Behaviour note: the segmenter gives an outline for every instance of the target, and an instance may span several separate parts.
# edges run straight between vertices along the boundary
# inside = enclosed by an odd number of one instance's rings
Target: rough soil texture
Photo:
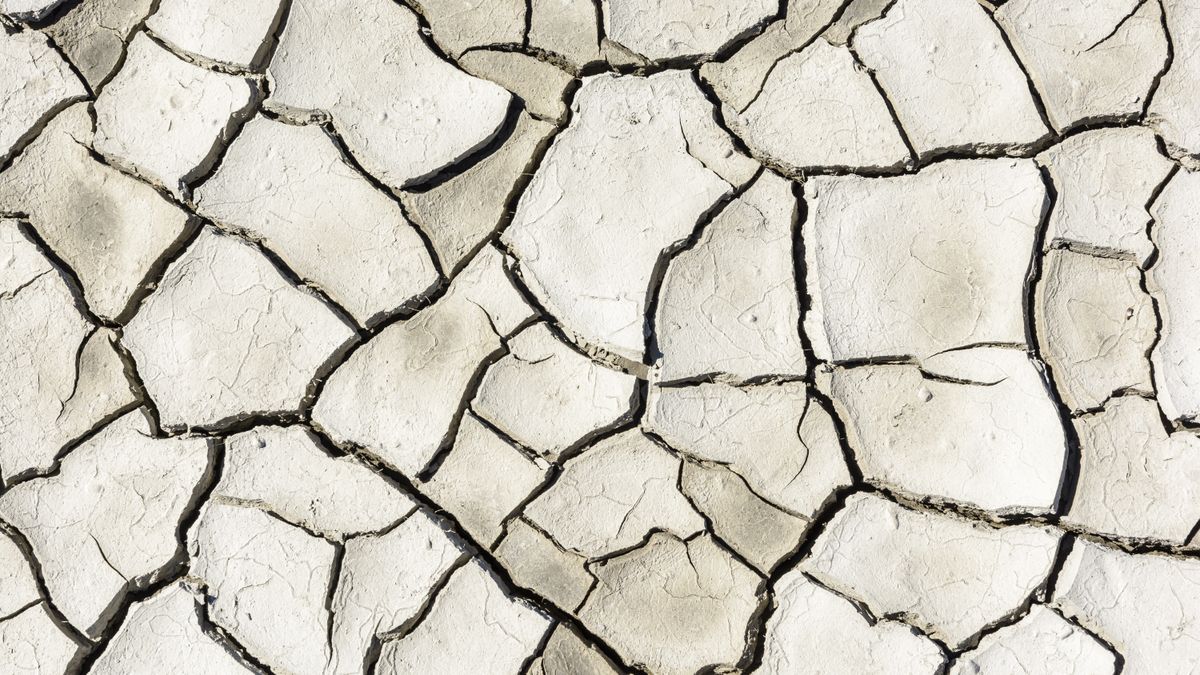
[[[0,675],[693,675],[1196,675],[1200,658],[1200,0],[0,0]]]

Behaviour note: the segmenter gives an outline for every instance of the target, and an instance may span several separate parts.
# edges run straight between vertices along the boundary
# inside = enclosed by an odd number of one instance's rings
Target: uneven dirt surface
[[[766,675],[1200,675],[1200,0],[0,0],[0,675],[95,673],[99,675],[564,675],[760,673]]]

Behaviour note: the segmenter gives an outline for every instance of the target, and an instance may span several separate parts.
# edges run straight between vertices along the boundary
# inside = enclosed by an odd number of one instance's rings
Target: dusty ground
[[[1177,675],[1200,669],[1200,0],[304,0],[0,0],[0,674],[592,674],[633,673]]]

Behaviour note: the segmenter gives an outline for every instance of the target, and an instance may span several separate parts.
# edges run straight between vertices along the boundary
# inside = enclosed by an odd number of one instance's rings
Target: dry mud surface
[[[1179,675],[1200,673],[1200,0],[0,0],[0,674],[378,674]]]

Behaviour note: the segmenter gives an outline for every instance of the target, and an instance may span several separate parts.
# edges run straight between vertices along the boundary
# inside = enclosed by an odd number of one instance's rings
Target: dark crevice
[[[530,284],[524,280],[517,256],[498,237],[494,244],[508,256],[518,261],[518,266],[510,270],[506,268],[506,272],[512,285],[536,314],[536,321],[544,322],[554,335],[575,351],[609,368],[635,377],[642,381],[648,378],[648,367],[644,364],[633,361],[594,344],[571,330],[543,305],[540,299],[530,288]]]
[[[502,521],[501,535],[496,540],[496,545],[507,536],[510,523],[522,517],[527,506],[539,498],[554,486],[564,470],[564,465],[571,459],[583,453],[587,448],[618,435],[637,428],[637,424],[640,414],[633,414],[622,423],[600,431],[592,435],[591,440],[587,443],[576,444],[571,452],[563,452],[549,467],[542,481],[522,499],[519,503]],[[564,553],[575,554],[561,546],[550,534],[528,519],[523,519],[530,527],[539,531],[557,548]],[[489,422],[480,417],[476,417],[488,428],[494,429]],[[507,436],[496,430],[500,437],[507,440]]]
[[[886,108],[894,126],[908,154],[908,158],[903,164],[904,168],[909,169],[915,166],[917,162],[918,154],[911,142],[907,132],[901,122],[893,102],[879,81],[874,69],[867,67],[855,50],[852,42],[847,40],[847,49],[856,63],[868,77]],[[887,171],[890,167],[881,167],[880,171]]]
[[[554,67],[571,76],[575,82],[579,82],[580,69],[565,56],[547,49],[526,44],[497,43],[467,47],[461,54],[460,59],[470,53],[479,51],[486,52],[499,52],[519,54],[529,57]],[[559,120],[540,117],[531,111],[526,110],[531,116],[557,125]]]
[[[510,435],[487,418],[476,411],[471,401],[464,415],[469,414],[473,420],[517,451],[532,463],[543,459],[540,452],[524,444]]]
[[[990,387],[998,385],[1009,379],[1005,377],[998,380],[992,381],[979,381],[955,377],[944,375],[929,371],[923,368],[917,368],[923,379],[934,382],[967,386],[980,387]]]
[[[1132,554],[1155,553],[1182,559],[1200,559],[1200,550],[1180,543],[1144,538],[1125,537],[1090,531],[1053,513],[1036,513],[1022,512],[1006,513],[991,511],[927,495],[919,495],[903,492],[892,486],[869,481],[857,487],[860,492],[875,494],[912,511],[934,514],[985,527],[997,529],[1021,525],[1052,527],[1079,538],[1087,540],[1110,549]]]
[[[201,436],[217,439],[221,439],[245,432],[260,426],[293,426],[305,422],[298,411],[257,411],[255,412],[243,412],[225,417],[208,424],[192,426],[180,425],[169,425],[163,426],[160,433],[154,435],[159,438],[181,438]]]
[[[757,660],[761,660],[761,651],[765,650],[766,636],[766,628],[769,617],[777,607],[773,594],[775,583],[769,578],[761,582],[756,592],[759,601],[748,618],[743,638],[743,650],[736,665],[740,672],[757,672],[758,668],[753,665]]]
[[[805,325],[813,306],[813,297],[808,284],[808,263],[806,239],[804,229],[812,215],[805,191],[805,184],[801,182],[792,182],[791,189],[796,205],[792,227],[793,244],[792,251],[793,274],[798,296],[798,318],[797,329],[800,336],[806,363],[804,380],[810,384],[810,390],[814,389],[815,376],[821,364],[816,358],[811,337],[807,333]],[[834,408],[827,406],[830,411]]]
[[[1082,419],[1105,412],[1110,404],[1122,398],[1141,398],[1150,401],[1156,401],[1153,391],[1145,391],[1132,387],[1122,387],[1109,393],[1098,405],[1086,408],[1074,409],[1071,414],[1073,419]],[[1168,433],[1174,431],[1169,427],[1165,427]]]
[[[1085,626],[1077,619],[1067,615],[1063,612],[1053,607],[1048,608],[1065,621],[1084,633],[1095,641],[1113,656],[1114,662],[1114,669],[1112,675],[1119,675],[1124,671],[1125,663],[1124,655],[1120,653],[1112,643],[1101,635]]]
[[[706,63],[726,61],[752,41],[760,36],[773,25],[785,19],[788,0],[781,0],[778,8],[774,13],[763,18],[726,41],[711,54],[700,54],[680,59],[678,67],[686,67],[695,70]]]
[[[61,0],[40,18],[29,20],[24,22],[30,27],[40,30],[47,28],[62,18],[67,14],[88,2],[90,0]]]
[[[18,616],[26,611],[43,603],[43,599],[39,598],[29,602],[2,616],[0,616],[0,624],[8,621]]]
[[[847,9],[853,4],[854,0],[842,0],[841,4],[828,21],[819,27],[810,35],[797,45],[788,50],[773,61],[764,74],[755,93],[745,105],[738,109],[738,113],[744,113],[756,102],[763,92],[769,79],[780,62],[796,54],[801,52],[812,44],[818,39],[823,39],[823,35],[841,19]],[[893,0],[888,8],[897,1]]]
[[[226,154],[248,122],[256,115],[264,97],[260,83],[252,79],[244,79],[251,89],[250,99],[245,106],[232,112],[227,122],[225,123],[207,154],[196,166],[181,177],[179,181],[179,191],[187,201],[190,208],[192,190],[206,181],[216,172]],[[189,209],[194,212],[194,207]]]
[[[646,293],[645,312],[643,323],[644,345],[644,363],[653,364],[660,360],[662,356],[654,329],[663,282],[668,268],[679,253],[694,248],[711,222],[720,216],[729,205],[739,198],[757,182],[763,171],[761,167],[755,173],[753,177],[741,186],[730,186],[730,190],[700,214],[690,233],[686,238],[667,247],[660,253],[652,271]]]
[[[921,366],[921,361],[917,357],[909,355],[880,355],[879,356],[852,358],[829,361],[816,359],[816,368],[834,368],[847,370],[857,368],[868,367],[905,365],[906,366]]]
[[[1038,142],[1043,141],[1048,137],[1053,137],[1058,128],[1052,123],[1044,101],[1029,70],[1019,56],[1009,37],[1001,25],[991,13],[987,12],[989,20],[1011,57],[1013,62],[1025,77],[1032,102],[1035,107],[1046,131]]]
[[[112,343],[122,364],[123,373],[146,417],[154,437],[162,437],[166,435],[162,428],[160,414],[155,403],[150,396],[145,384],[137,370],[136,362],[132,355],[120,340],[120,333]]]
[[[1115,118],[1106,117],[1095,120],[1085,120],[1069,127],[1059,134],[1049,134],[1034,142],[1014,145],[1008,144],[992,144],[988,145],[968,144],[929,150],[919,156],[914,164],[894,169],[848,168],[835,166],[809,167],[798,173],[788,168],[769,161],[763,163],[770,168],[795,181],[803,182],[812,177],[822,176],[839,177],[885,178],[918,173],[929,167],[956,160],[995,159],[1031,159],[1048,149],[1078,135],[1094,130],[1136,128],[1142,126],[1130,118],[1122,116]],[[1164,151],[1164,155],[1177,165],[1180,161]],[[734,135],[735,144],[742,148],[740,140]],[[732,133],[728,128],[724,128],[725,133]]]
[[[731,128],[725,119],[723,108],[724,104],[711,85],[700,77],[698,71],[693,71],[692,78],[701,93],[708,101],[712,108],[712,119],[718,127],[729,139],[737,152],[749,158],[754,158],[754,155],[745,143]],[[778,167],[767,166],[777,172],[785,175]],[[753,183],[751,179],[747,184]]]
[[[32,142],[36,140],[53,119],[60,113],[77,103],[87,100],[85,97],[73,96],[56,103],[37,119],[31,127],[11,143],[7,154],[0,154],[0,168],[0,173],[8,170],[16,159]],[[0,147],[0,153],[5,149]],[[12,123],[6,120],[6,124]]]
[[[353,444],[339,444],[320,430],[310,426],[310,430],[325,445],[348,455],[353,455],[363,460],[379,474],[397,486],[430,512],[438,515],[447,530],[459,540],[468,554],[483,561],[500,580],[510,595],[538,608],[545,614],[571,627],[588,641],[594,642],[605,656],[625,670],[629,670],[614,650],[605,644],[569,614],[559,609],[551,602],[537,593],[515,583],[507,571],[487,548],[479,544],[461,525],[455,517],[419,490],[415,483],[402,473],[391,468],[385,463],[380,461],[369,449]]]
[[[618,65],[603,61],[596,64],[588,64],[583,73],[588,75],[604,72],[645,77],[669,70],[690,70],[696,76],[699,68],[709,63],[724,63],[746,46],[775,25],[786,20],[786,0],[776,12],[763,18],[731,38],[711,53],[701,53],[655,59],[650,59],[636,52],[607,36],[603,28],[602,12],[598,9],[598,23],[600,27],[600,44],[607,42],[633,55],[640,63],[625,65]],[[844,0],[843,4],[831,21],[819,28],[800,46],[784,55],[781,59],[804,48],[833,24],[852,0]],[[599,9],[600,0],[596,0]]]
[[[1007,349],[1021,351],[1028,351],[1029,348],[1026,342],[981,341],[970,343],[962,344],[947,348],[929,355],[928,359],[943,355],[958,352],[984,348],[992,348]],[[1035,251],[1032,255],[1039,255]]]
[[[103,319],[93,312],[86,301],[83,285],[75,271],[53,250],[29,222],[20,222],[17,229],[35,246],[40,254],[45,257],[64,284],[72,298],[75,308],[87,322],[94,326],[110,328],[119,328],[116,324]]]
[[[1199,519],[1183,540],[1186,546],[1193,547],[1200,545],[1200,521]]]
[[[872,626],[878,624],[881,620],[864,602],[844,592],[829,585],[806,571],[800,573],[808,582],[827,592],[840,598],[850,605],[862,619]]]
[[[1056,136],[1048,131],[1035,141],[1014,143],[1003,142],[995,143],[964,143],[956,145],[933,147],[921,152],[914,167],[908,173],[916,173],[927,167],[944,162],[966,159],[998,159],[1031,158],[1061,140],[1064,136]],[[1088,128],[1111,128],[1119,125],[1104,124],[1087,127]],[[863,172],[866,177],[875,177]]]
[[[324,605],[326,626],[326,644],[330,660],[333,658],[333,642],[335,623],[335,601],[342,575],[342,571],[347,547],[341,543],[333,543],[334,552],[331,560],[329,577]],[[326,661],[327,668],[332,661]]]
[[[1107,247],[1069,239],[1056,238],[1052,241],[1045,242],[1045,252],[1062,250],[1081,255],[1085,255],[1095,258],[1125,262],[1139,263],[1135,254],[1125,250]]]
[[[465,386],[462,395],[445,433],[441,439],[434,454],[416,476],[419,481],[426,482],[436,473],[451,451],[463,418],[475,397],[481,383],[489,368],[509,353],[507,345],[501,337],[499,346],[481,359]]]
[[[280,44],[293,6],[293,0],[280,0],[278,9],[266,37],[251,62],[250,69],[256,72],[264,72],[271,63]],[[269,96],[269,80],[264,82],[264,99]]]
[[[501,218],[495,225],[492,232],[462,257],[461,261],[450,270],[448,274],[455,275],[484,247],[494,242],[498,242],[500,237],[513,221],[519,202],[547,155],[557,136],[568,128],[573,117],[573,104],[575,96],[581,85],[581,81],[575,78],[564,90],[562,99],[566,112],[562,120],[555,124],[555,129],[551,132],[536,145],[524,168],[518,175],[504,201]],[[515,273],[510,272],[509,277],[515,277]]]
[[[290,285],[310,295],[316,296],[339,320],[361,338],[363,329],[350,311],[334,299],[319,285],[303,277],[292,268],[286,260],[269,247],[267,240],[253,232],[237,226],[209,220],[202,221],[221,234],[234,238],[258,252],[269,261],[276,271],[287,280]]]
[[[1143,266],[1139,281],[1139,289],[1149,297],[1155,321],[1153,337],[1144,354],[1143,358],[1148,370],[1150,384],[1163,427],[1169,433],[1174,430],[1174,425],[1157,402],[1157,387],[1158,379],[1153,354],[1161,341],[1165,326],[1162,310],[1156,293],[1151,292],[1149,281],[1152,271],[1160,256],[1156,235],[1157,220],[1152,210],[1163,192],[1179,171],[1179,167],[1174,165],[1160,184],[1155,187],[1148,199],[1144,208],[1150,216],[1145,230],[1147,238],[1151,245],[1151,250]]]
[[[1059,577],[1068,558],[1073,550],[1076,538],[1070,533],[1065,533],[1060,539],[1054,560],[1043,591],[1043,601],[1047,603],[1052,602],[1056,594]]]
[[[730,191],[701,213],[687,238],[668,247],[661,252],[651,273],[646,295],[644,326],[644,361],[648,364],[654,364],[661,361],[663,354],[658,343],[656,328],[658,306],[661,299],[665,277],[674,260],[682,253],[694,249],[710,226],[713,221],[720,217],[728,206],[737,200],[759,180],[765,170],[760,166],[749,180],[740,186],[731,186]]]
[[[533,0],[524,0],[524,22],[522,30],[522,39],[521,46],[528,49],[530,45],[530,36],[532,31],[533,11]]]
[[[1044,258],[1040,253],[1044,249],[1052,215],[1058,201],[1058,193],[1050,172],[1045,167],[1039,166],[1038,170],[1045,189],[1045,198],[1034,240],[1023,295],[1023,307],[1026,340],[1029,347],[1029,357],[1041,376],[1048,398],[1055,406],[1064,434],[1066,445],[1063,467],[1052,513],[1062,517],[1070,510],[1078,484],[1081,465],[1081,450],[1078,434],[1072,421],[1071,411],[1062,398],[1052,368],[1041,355],[1041,341],[1038,334],[1036,317],[1040,310],[1037,304],[1037,290],[1042,278]]]
[[[1106,42],[1117,34],[1125,25],[1132,18],[1146,5],[1149,0],[1138,0],[1129,12],[1124,15],[1113,27],[1108,33],[1083,50],[1084,53],[1089,52],[1099,46]]]
[[[491,135],[481,141],[473,148],[468,150],[446,166],[433,170],[425,175],[406,181],[402,187],[404,191],[420,193],[429,191],[466,172],[494,153],[511,138],[521,116],[525,111],[523,101],[517,95],[511,95],[504,119]]]
[[[148,12],[124,35],[122,52],[116,62],[112,64],[111,69],[105,77],[92,88],[94,93],[93,100],[88,108],[94,112],[94,102],[102,93],[104,88],[121,72],[127,59],[129,46],[137,35],[144,30],[148,19],[156,14],[161,4],[161,0],[152,0]],[[89,3],[95,0],[82,0]]]
[[[195,602],[195,609],[198,622],[202,631],[236,660],[252,671],[269,675],[274,675],[273,670],[264,663],[259,660],[234,637],[227,631],[212,621],[208,614],[209,608],[207,601]],[[201,589],[206,595],[208,589]]]
[[[1086,131],[1108,128],[1128,128],[1135,127],[1140,125],[1138,113],[1105,113],[1081,117],[1066,123],[1051,136],[1043,139],[1034,145],[1042,151],[1059,144],[1062,140]]]
[[[865,480],[854,449],[848,441],[848,435],[846,426],[833,400],[817,387],[810,383],[808,390],[808,395],[811,400],[817,402],[829,416],[835,429],[836,434],[843,453],[843,458],[850,476],[851,486],[857,485],[862,486]]]
[[[1061,561],[1055,558],[1054,565],[1046,579],[1041,585],[1024,598],[1018,606],[1002,616],[987,623],[975,633],[960,644],[952,653],[957,656],[974,649],[978,647],[982,639],[1003,629],[1013,626],[1028,616],[1034,604],[1040,599],[1044,598],[1046,585],[1056,574]]]
[[[892,483],[870,477],[864,480],[864,484],[860,486],[862,491],[884,498],[912,511],[943,516],[995,529],[1016,525],[1058,525],[1058,519],[1045,508],[1038,510],[1025,507],[1015,507],[1001,511],[987,510],[972,504],[937,496],[910,492]]]
[[[391,0],[396,4],[407,9],[412,12],[418,23],[417,34],[425,45],[429,49],[441,60],[452,65],[457,69],[462,70],[456,59],[451,57],[449,53],[437,42],[430,22],[427,17],[426,12],[418,0]]]
[[[603,9],[603,2],[606,0],[590,0],[594,8],[597,33],[597,49],[600,50],[600,46],[607,38],[607,31]]]
[[[218,494],[212,494],[206,503],[242,509],[251,509],[259,512],[266,516],[287,526],[301,531],[313,538],[322,540],[332,545],[339,552],[344,542],[338,537],[336,532],[329,533],[320,531],[305,523],[283,514],[276,510],[272,504],[259,499],[246,499]],[[407,519],[406,516],[395,523],[390,524],[383,530],[387,531]],[[369,531],[356,536],[376,535],[380,532]]]
[[[761,578],[765,578],[763,571],[759,566],[748,559],[735,547],[727,541],[718,533],[711,516],[698,504],[696,500],[683,486],[683,477],[684,465],[688,460],[680,458],[675,487],[679,494],[683,496],[696,514],[700,516],[704,524],[703,532],[709,535],[715,544],[732,558]]]
[[[382,641],[379,635],[372,635],[367,648],[364,653],[362,672],[365,675],[375,675],[378,671],[378,662],[382,655]]]
[[[78,145],[84,149],[92,160],[149,187],[159,194],[163,199],[184,211],[190,216],[194,215],[191,205],[162,184],[135,171],[129,166],[99,153],[89,145],[74,139]],[[90,132],[93,136],[98,128],[97,114],[95,110],[95,101],[89,101],[87,105],[87,112],[92,124]]]
[[[681,460],[705,466],[719,467],[735,476],[746,488],[751,495],[768,506],[791,517],[808,521],[809,517],[803,514],[797,513],[791,508],[782,505],[758,492],[746,479],[732,463],[712,460],[692,453],[685,449],[676,448],[654,430],[642,428],[641,432]]]
[[[125,307],[112,321],[123,327],[129,323],[145,301],[153,292],[164,277],[168,268],[194,243],[203,228],[200,219],[189,214],[184,226],[176,237],[147,268],[146,273],[127,299]]]
[[[223,472],[225,448],[223,440],[210,438],[207,442],[208,450],[208,464],[183,509],[175,529],[176,551],[169,561],[151,573],[129,580],[124,590],[115,597],[96,625],[99,634],[95,648],[82,657],[69,673],[87,673],[111,641],[135,605],[153,596],[184,577],[188,572],[190,564],[186,542],[186,535],[199,518],[202,507],[207,503]]]
[[[841,164],[794,166],[763,154],[759,153],[753,156],[754,160],[791,180],[802,182],[813,176],[853,176],[871,178],[881,178],[894,177],[912,173],[917,161],[914,155],[898,159],[890,165],[856,166]]]
[[[831,499],[812,521],[806,534],[806,538],[793,554],[778,564],[766,581],[767,598],[756,623],[763,628],[749,635],[747,645],[747,656],[740,665],[744,672],[757,672],[762,668],[766,645],[765,634],[765,627],[779,606],[774,597],[774,592],[781,578],[794,569],[811,553],[813,547],[833,518],[845,505],[847,498],[858,491],[853,487],[847,487],[836,491]]]
[[[645,548],[656,535],[663,535],[686,543],[709,533],[703,530],[691,533],[685,536],[665,527],[656,526],[650,528],[634,543],[588,558],[585,564],[585,569],[595,577],[593,568],[606,566],[617,559]],[[581,606],[588,604],[585,599]]]
[[[1152,80],[1146,96],[1141,114],[1139,119],[1144,122],[1148,119],[1150,109],[1163,79],[1170,70],[1173,64],[1175,56],[1174,41],[1170,29],[1166,3],[1162,0],[1156,0],[1158,4],[1162,31],[1166,46],[1166,54],[1162,68],[1156,73]]]
[[[52,34],[47,31],[40,31],[53,51],[56,52],[85,90],[87,99],[94,99],[95,95],[90,84],[76,65],[68,56],[58,43]]]
[[[39,597],[39,601],[44,603],[48,615],[52,622],[68,637],[80,647],[80,652],[76,654],[76,659],[81,658],[81,654],[93,648],[94,644],[86,634],[73,626],[62,611],[58,609],[48,589],[40,561],[36,558],[32,546],[25,535],[6,521],[0,519],[0,532],[9,537],[17,547],[28,564],[33,576]]]
[[[501,530],[495,541],[491,543],[489,550],[493,550],[508,536],[511,523],[521,518],[528,505],[537,499],[554,485],[563,472],[558,465],[551,465],[545,474],[543,480],[504,517],[501,522]],[[543,535],[561,551],[565,551],[550,537],[542,531]],[[534,529],[541,530],[526,520],[522,520]]]
[[[526,657],[517,670],[517,675],[530,675],[533,664],[537,662],[544,654],[546,648],[551,638],[558,628],[559,624],[554,621],[543,634],[538,644],[532,652]]]
[[[324,121],[320,126],[338,149],[344,162],[361,176],[379,192],[394,203],[420,238],[439,278],[440,282],[424,294],[410,301],[409,305],[390,317],[376,318],[376,326],[396,316],[407,316],[434,301],[443,293],[449,281],[446,272],[429,235],[409,213],[396,191],[369,172],[361,165],[332,121]]]
[[[63,445],[55,454],[48,467],[44,468],[34,467],[11,476],[4,484],[4,492],[30,480],[54,477],[61,474],[61,464],[69,455],[105,430],[107,426],[117,419],[139,408],[141,402],[135,402],[122,406],[103,416],[86,431]]]
[[[765,374],[744,378],[718,371],[713,371],[669,380],[659,380],[655,382],[654,386],[662,389],[683,388],[706,384],[719,384],[739,388],[749,388],[753,387],[807,382],[807,376],[798,374]]]
[[[327,110],[319,109],[297,108],[272,100],[268,90],[268,97],[260,104],[259,114],[269,119],[293,126],[326,125],[332,123],[332,116]],[[270,80],[264,80],[265,88],[269,90]]]
[[[253,69],[229,63],[210,59],[201,54],[189,51],[160,36],[151,27],[147,26],[142,29],[142,34],[160,48],[179,60],[201,69],[208,70],[220,74],[234,76],[256,81],[262,76]]]
[[[442,592],[448,585],[451,579],[457,572],[470,564],[472,560],[470,555],[463,553],[446,570],[428,591],[418,609],[407,619],[397,626],[376,633],[375,638],[383,642],[402,640],[408,636],[420,626],[432,611]],[[371,664],[372,668],[364,668],[364,672],[371,672],[376,664]],[[436,514],[434,519],[441,519]]]

